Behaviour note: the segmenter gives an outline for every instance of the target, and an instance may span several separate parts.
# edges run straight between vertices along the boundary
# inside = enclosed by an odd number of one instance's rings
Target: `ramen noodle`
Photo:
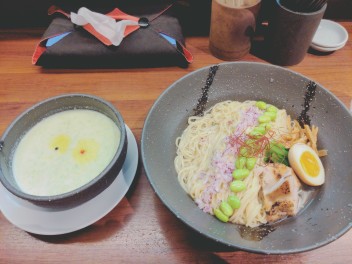
[[[295,143],[300,142],[316,146],[317,130],[309,137],[298,128],[296,123],[292,121],[286,111],[272,106],[275,117],[267,123],[263,117],[269,106],[261,107],[254,101],[239,102],[235,101],[223,101],[215,105],[205,112],[203,116],[193,116],[188,119],[188,125],[180,137],[176,138],[177,153],[174,163],[178,176],[178,180],[181,186],[204,212],[217,215],[217,209],[221,208],[226,212],[226,205],[221,204],[234,194],[233,185],[234,177],[243,177],[235,174],[236,162],[242,156],[244,147],[251,140],[255,142],[253,152],[250,156],[255,156],[251,169],[239,170],[248,173],[241,180],[246,188],[242,191],[234,191],[240,202],[240,207],[234,209],[232,213],[226,216],[226,221],[251,227],[255,227],[277,218],[274,214],[280,214],[280,208],[275,208],[274,202],[270,200],[264,191],[271,192],[290,177],[293,172],[283,160],[279,166],[266,165],[267,161],[265,155],[271,142],[279,142],[275,144],[289,148]],[[300,192],[300,182],[295,177],[290,180],[291,193]],[[285,212],[287,216],[291,215],[296,212],[299,206],[295,197],[286,197],[294,206],[293,211]],[[270,174],[281,173],[284,178],[270,186]],[[256,136],[257,129],[262,134]],[[287,201],[281,200],[282,204]],[[310,130],[306,133],[312,134]]]

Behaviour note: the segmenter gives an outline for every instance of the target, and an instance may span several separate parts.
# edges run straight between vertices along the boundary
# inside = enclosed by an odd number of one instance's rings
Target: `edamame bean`
[[[218,219],[223,222],[228,222],[229,218],[219,209],[214,209],[214,214],[217,218]]]
[[[244,147],[243,146],[240,150],[240,154],[243,156],[246,156],[248,152],[248,149]]]
[[[263,114],[264,115],[259,116],[258,119],[259,123],[267,123],[271,121],[271,118],[270,117]]]
[[[278,110],[278,108],[272,105],[271,105],[267,107],[266,111],[271,112],[275,112],[275,114]]]
[[[267,105],[265,102],[261,101],[257,101],[256,104],[256,105],[259,109],[264,110],[266,109]]]
[[[245,141],[245,144],[250,147],[252,147],[256,142],[256,140],[254,139],[249,139]]]
[[[265,116],[269,116],[272,122],[273,121],[276,119],[277,113],[278,112],[265,112],[264,114]]]
[[[271,124],[269,123],[263,123],[258,126],[263,127],[264,127],[266,131],[270,130],[271,128]]]
[[[233,214],[233,210],[231,206],[225,201],[222,201],[220,205],[220,209],[224,215],[227,215],[225,216],[229,217]]]
[[[265,127],[258,126],[258,127],[253,128],[253,129],[250,133],[250,135],[255,136],[260,136],[265,134],[266,132]]]
[[[238,157],[236,160],[235,165],[237,169],[243,169],[245,167],[246,163],[246,157]]]
[[[227,200],[228,204],[234,209],[236,209],[240,208],[241,203],[239,198],[235,195],[230,195]]]
[[[234,170],[232,174],[235,179],[238,180],[242,180],[248,176],[250,172],[248,169],[244,168],[242,169],[238,169]]]
[[[235,181],[231,182],[230,187],[231,191],[236,192],[240,192],[246,189],[246,186],[244,182],[239,180],[233,180]]]
[[[258,137],[262,136],[261,133],[260,133],[257,131],[253,130],[248,134],[253,137]]]
[[[248,170],[252,170],[255,166],[257,159],[258,158],[252,157],[251,157],[247,159],[246,162],[246,166]]]

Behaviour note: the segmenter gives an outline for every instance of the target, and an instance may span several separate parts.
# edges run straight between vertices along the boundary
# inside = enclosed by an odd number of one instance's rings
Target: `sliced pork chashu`
[[[296,215],[299,209],[299,191],[301,187],[301,184],[297,177],[291,168],[283,164],[278,164],[270,164],[263,168],[263,171],[260,177],[263,195],[263,200],[264,206],[267,216],[267,221],[272,222],[276,221],[288,216],[292,216]]]

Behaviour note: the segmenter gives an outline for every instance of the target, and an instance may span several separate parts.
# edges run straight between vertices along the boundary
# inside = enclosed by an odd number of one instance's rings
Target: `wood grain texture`
[[[74,233],[57,236],[42,236],[29,234],[13,226],[0,212],[0,263],[126,263],[245,263],[347,263],[352,261],[352,231],[326,246],[309,252],[289,255],[263,255],[244,252],[223,246],[205,238],[189,228],[176,218],[162,203],[150,187],[140,161],[136,177],[130,190],[120,203],[107,215],[92,225]],[[86,93],[99,96],[113,103],[121,112],[127,124],[132,130],[139,144],[145,117],[157,97],[172,83],[186,74],[202,67],[221,62],[209,54],[207,37],[189,37],[186,41],[188,47],[194,56],[194,62],[186,69],[175,67],[147,69],[64,70],[46,70],[31,65],[31,55],[43,31],[38,29],[26,29],[22,30],[0,30],[0,135],[15,117],[30,106],[46,98],[65,93]],[[301,64],[289,68],[302,74],[318,82],[335,94],[349,108],[352,96],[352,38],[342,50],[326,55],[309,53]],[[250,53],[242,60],[264,62],[266,61]],[[342,23],[352,36],[352,21]]]

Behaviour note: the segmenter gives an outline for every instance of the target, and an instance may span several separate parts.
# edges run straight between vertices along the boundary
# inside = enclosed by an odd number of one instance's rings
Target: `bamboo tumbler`
[[[212,0],[211,19],[209,41],[209,47],[212,54],[216,57],[226,61],[238,60],[250,52],[251,45],[251,40],[254,34],[256,25],[256,19],[260,9],[261,1],[259,0]]]

